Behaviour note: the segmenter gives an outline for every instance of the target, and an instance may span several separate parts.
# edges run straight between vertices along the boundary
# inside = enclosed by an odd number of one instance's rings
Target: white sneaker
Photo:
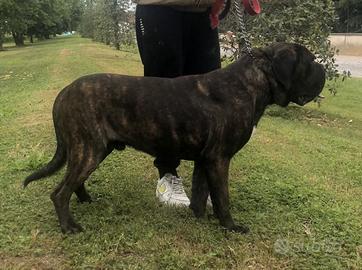
[[[167,173],[159,180],[158,181],[156,191],[156,197],[158,197],[160,201],[160,202],[171,205],[182,206],[189,206],[190,202],[190,201],[185,192],[182,183],[182,179],[172,175],[172,174]]]
[[[210,195],[209,195],[207,199],[207,206],[213,207],[212,206],[212,201]]]

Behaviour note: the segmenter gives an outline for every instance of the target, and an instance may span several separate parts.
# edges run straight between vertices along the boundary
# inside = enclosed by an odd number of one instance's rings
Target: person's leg
[[[138,5],[136,9],[136,33],[138,46],[142,62],[144,66],[144,76],[167,77],[177,77],[183,75],[183,52],[182,48],[183,44],[182,39],[183,34],[182,29],[182,13],[169,7],[155,6],[144,6]],[[159,198],[160,202],[177,205],[189,205],[189,200],[182,186],[182,180],[178,178],[176,170],[179,164],[179,160],[175,160],[167,156],[158,156],[153,164],[158,168],[160,179],[157,184],[156,195]]]
[[[182,38],[182,13],[170,7],[151,5],[138,5],[136,8],[136,28],[137,42],[140,54],[144,67],[144,76],[167,77],[174,77],[181,76],[183,71]],[[157,158],[154,164],[158,168],[161,179],[167,172],[176,175],[176,167],[169,167],[173,163],[163,159]]]
[[[184,46],[184,75],[207,73],[221,67],[220,52],[218,29],[211,29],[209,17],[209,12],[197,13],[190,13],[184,13],[184,32],[185,33],[183,42]]]
[[[138,5],[136,9],[136,30],[137,42],[142,62],[144,66],[144,76],[167,77],[175,77],[183,75],[182,36],[182,13],[169,7],[148,5]]]
[[[155,166],[159,169],[160,179],[157,184],[156,192],[156,196],[159,198],[160,202],[166,203],[172,205],[180,205],[189,206],[190,201],[185,192],[182,183],[182,179],[178,177],[176,169],[180,165],[180,160],[174,158],[170,156],[158,156],[154,162]]]
[[[180,164],[180,160],[178,159],[176,159],[170,156],[157,156],[154,162],[155,167],[157,167],[159,172],[159,177],[161,178],[166,174],[168,173],[178,177],[178,175],[176,169]]]

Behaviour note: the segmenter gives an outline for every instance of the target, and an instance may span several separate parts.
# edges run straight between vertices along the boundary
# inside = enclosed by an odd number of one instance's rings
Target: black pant
[[[221,67],[220,54],[220,50],[217,30],[212,30],[210,26],[209,12],[185,12],[176,10],[171,7],[164,6],[142,5],[138,5],[136,9],[136,27],[137,41],[140,54],[144,67],[144,76],[169,77],[175,77],[183,75],[199,74],[208,72],[217,69]]]

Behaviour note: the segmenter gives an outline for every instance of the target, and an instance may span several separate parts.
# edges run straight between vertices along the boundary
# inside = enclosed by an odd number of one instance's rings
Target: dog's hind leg
[[[90,196],[85,187],[85,185],[83,182],[75,191],[76,194],[80,203],[89,202],[89,204],[92,200],[91,196]]]
[[[85,187],[84,181],[74,192],[77,195],[79,203],[80,202],[81,203],[89,202],[88,203],[92,202],[92,198]],[[114,148],[117,149],[119,148],[114,147],[114,144],[110,144],[107,148],[104,156],[100,162],[98,163],[101,163],[105,157],[109,155],[113,150]],[[123,145],[118,144],[120,145],[118,146],[123,148],[118,150],[122,150],[126,147]]]
[[[80,203],[89,202],[89,203],[92,202],[92,198],[91,197],[87,191],[85,187],[84,181],[78,188],[74,191]],[[98,163],[101,163],[105,157],[109,155],[113,150],[114,149],[120,150],[124,150],[125,149],[125,145],[120,143],[116,144],[114,143],[110,143],[107,148],[106,151],[105,155],[102,157],[101,156],[101,161]]]
[[[209,194],[209,190],[207,180],[206,171],[203,163],[199,161],[195,161],[192,182],[192,194],[191,198],[190,209],[192,209],[196,217],[200,217],[204,216],[206,208],[207,198]]]
[[[64,180],[60,183],[51,196],[59,221],[61,229],[63,233],[69,232],[75,233],[83,230],[74,220],[69,209],[69,202],[73,192],[83,192],[82,187],[84,188],[84,182],[104,158],[106,151],[105,149],[99,149],[90,143],[87,145],[79,144],[73,145],[68,156],[68,160],[67,171]]]
[[[207,162],[205,167],[206,169],[207,179],[211,197],[213,206],[214,213],[219,220],[220,224],[227,229],[233,231],[237,232],[244,233],[248,232],[248,228],[242,225],[240,226],[235,224],[230,213],[229,208],[229,200],[228,179],[228,175],[230,160],[221,158],[211,161]]]

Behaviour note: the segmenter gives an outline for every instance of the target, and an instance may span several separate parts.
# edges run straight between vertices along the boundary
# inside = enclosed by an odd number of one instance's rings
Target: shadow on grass
[[[301,107],[294,105],[292,105],[285,108],[283,108],[276,106],[271,106],[266,110],[265,115],[272,117],[278,117],[286,120],[295,121],[302,121],[310,123],[314,123],[318,125],[329,126],[329,127],[344,126],[348,123],[345,118],[338,114],[326,113],[322,111],[305,107]]]
[[[53,45],[65,44],[65,43],[69,44],[69,40],[73,38],[73,43],[79,43],[79,39],[88,40],[86,41],[92,42],[96,42],[91,39],[87,38],[83,38],[80,36],[74,35],[76,36],[57,36],[57,37],[44,40],[38,40],[33,43],[30,43],[30,41],[25,41],[25,45],[23,46],[17,47],[13,42],[5,43],[4,45],[4,49],[0,51],[0,52],[4,52],[31,47],[39,47]],[[128,45],[123,45],[119,51],[127,53],[138,54],[138,51],[136,46]],[[101,44],[103,43],[98,43]]]
[[[58,45],[64,43],[69,43],[69,39],[75,36],[58,36],[55,38],[53,38],[45,40],[40,40],[33,42],[35,43],[30,43],[29,41],[25,41],[25,45],[19,47],[17,46],[13,43],[5,43],[4,45],[4,49],[2,52],[12,51],[14,50],[21,49],[29,47],[37,47],[46,45],[46,46],[54,44]],[[77,42],[77,38],[73,41],[76,43]]]

